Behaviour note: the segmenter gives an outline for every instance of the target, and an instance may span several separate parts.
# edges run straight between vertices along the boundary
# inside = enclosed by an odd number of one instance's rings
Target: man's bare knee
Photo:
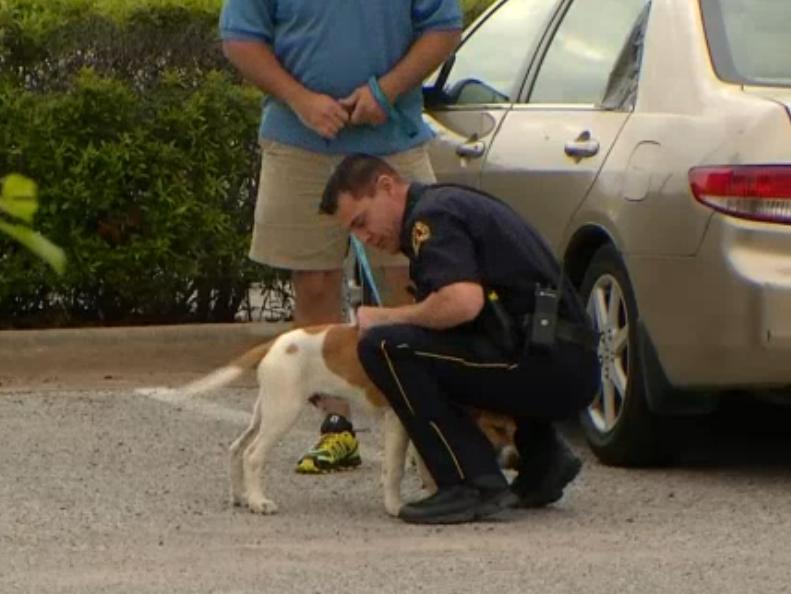
[[[297,325],[308,325],[340,322],[342,318],[341,288],[342,270],[332,270],[330,271],[293,271],[292,278],[295,294],[295,310],[294,317]]]

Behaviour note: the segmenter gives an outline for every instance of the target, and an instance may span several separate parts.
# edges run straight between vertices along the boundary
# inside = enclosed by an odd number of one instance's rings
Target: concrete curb
[[[8,330],[0,331],[0,353],[30,349],[67,347],[71,345],[110,345],[129,344],[144,345],[182,343],[194,341],[233,342],[241,339],[253,337],[265,340],[282,332],[290,327],[290,323],[249,322],[245,323],[195,324],[159,326],[80,328],[37,330]]]
[[[290,328],[292,324],[256,322],[250,323],[173,325],[167,326],[93,328],[17,331],[0,331],[0,386],[7,388],[31,387],[46,384],[62,386],[94,386],[98,382],[112,380],[137,384],[148,376],[179,375],[191,375],[205,373],[256,345]]]

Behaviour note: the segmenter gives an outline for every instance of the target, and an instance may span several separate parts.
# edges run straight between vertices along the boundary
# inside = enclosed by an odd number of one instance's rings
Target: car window
[[[520,88],[528,57],[537,44],[556,5],[558,0],[508,0],[487,18],[465,41],[456,53],[453,65],[443,87],[446,103],[456,105],[465,104],[509,103],[513,101]]]
[[[791,86],[791,7],[788,0],[702,0],[704,23],[714,65],[718,75],[724,80],[741,84]]]
[[[530,103],[598,104],[603,100],[610,78],[625,45],[629,40],[636,23],[649,0],[575,0],[564,17],[548,49],[540,68],[529,99]]]

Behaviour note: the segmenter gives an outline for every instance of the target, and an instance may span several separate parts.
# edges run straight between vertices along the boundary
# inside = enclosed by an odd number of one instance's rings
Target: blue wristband
[[[382,90],[376,77],[372,76],[368,81],[368,85],[374,97],[379,105],[385,112],[389,118],[397,124],[409,137],[413,137],[417,135],[419,131],[416,125],[403,114],[399,109],[392,105]]]

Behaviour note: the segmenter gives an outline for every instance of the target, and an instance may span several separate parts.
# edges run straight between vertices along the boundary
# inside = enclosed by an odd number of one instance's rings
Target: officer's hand
[[[388,313],[387,308],[364,306],[360,306],[356,311],[357,319],[358,333],[361,335],[365,333],[369,328],[376,326],[385,324],[389,322]]]
[[[290,106],[304,124],[324,138],[334,139],[340,131],[349,121],[349,114],[344,106],[330,96],[307,91],[291,102]]]
[[[349,96],[340,100],[339,103],[346,109],[350,115],[350,123],[354,125],[362,125],[366,124],[376,126],[383,124],[387,121],[387,115],[376,100],[367,84],[359,87]]]

